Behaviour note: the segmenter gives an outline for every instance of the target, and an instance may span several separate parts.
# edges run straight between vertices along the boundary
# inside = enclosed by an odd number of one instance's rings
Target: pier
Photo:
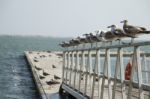
[[[25,53],[26,57],[31,69],[33,76],[34,79],[38,90],[42,98],[43,99],[59,99],[59,94],[58,94],[60,86],[62,82],[62,57],[61,57],[59,52],[52,52],[52,53],[49,51],[44,51],[46,52],[42,51],[41,52],[39,51],[26,51]]]
[[[150,52],[143,50],[145,47],[150,46],[150,42],[140,42],[131,44],[105,46],[85,47],[85,45],[67,47],[63,52],[38,52],[34,51],[30,52],[30,51],[25,52],[25,54],[29,63],[38,89],[43,99],[52,99],[57,96],[60,99],[58,92],[66,93],[78,99],[150,99],[150,69],[148,61],[150,58]],[[126,66],[131,58],[132,68],[130,78],[129,80],[125,79],[125,72]],[[44,76],[43,71],[49,75]],[[46,82],[53,82],[53,84],[49,84]],[[61,78],[56,80],[55,77]]]

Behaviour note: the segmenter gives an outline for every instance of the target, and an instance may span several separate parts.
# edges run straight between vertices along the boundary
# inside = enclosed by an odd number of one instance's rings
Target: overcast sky
[[[109,30],[105,27],[112,24],[116,24],[118,27],[122,28],[122,24],[120,22],[121,20],[126,19],[129,21],[129,24],[140,26],[143,26],[149,29],[150,29],[150,0],[0,0],[0,34],[21,35],[40,35],[58,37],[74,37],[97,30]],[[150,38],[146,36],[142,38]]]

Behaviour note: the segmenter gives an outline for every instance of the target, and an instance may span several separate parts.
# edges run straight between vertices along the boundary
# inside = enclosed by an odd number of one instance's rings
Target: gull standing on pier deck
[[[141,34],[149,34],[150,32],[150,31],[147,31],[146,28],[137,26],[128,25],[127,23],[128,21],[126,20],[124,20],[120,22],[125,24],[123,24],[123,29],[125,33],[133,36],[132,40],[130,41],[133,42],[134,38]]]
[[[46,76],[51,75],[43,70],[43,75]]]

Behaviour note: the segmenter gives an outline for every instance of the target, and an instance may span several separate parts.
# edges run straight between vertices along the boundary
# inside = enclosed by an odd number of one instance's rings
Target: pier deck
[[[57,94],[59,90],[60,85],[62,81],[61,77],[62,75],[62,57],[56,52],[48,52],[50,51],[44,52],[39,52],[31,51],[33,52],[26,51],[25,54],[28,62],[31,67],[31,70],[35,80],[37,86],[40,93],[42,97],[42,99],[54,99],[54,97],[58,99],[59,99],[59,95]]]
[[[29,63],[30,64],[33,75],[39,91],[43,99],[59,99],[61,98],[58,93],[60,86],[60,85],[62,82],[62,72],[63,60],[62,56],[63,54],[59,52],[35,52],[31,51],[33,52],[25,52],[25,54]],[[69,93],[74,96],[77,97],[84,99],[85,88],[85,84],[86,82],[87,81],[86,94],[90,99],[100,99],[101,95],[101,87],[104,86],[103,91],[102,89],[104,99],[109,99],[109,91],[112,91],[113,93],[114,78],[109,77],[110,82],[108,82],[108,78],[106,76],[104,84],[102,84],[103,80],[103,76],[98,76],[100,77],[94,76],[100,81],[96,81],[94,85],[93,96],[93,98],[90,98],[92,91],[93,80],[94,75],[83,71],[81,72],[83,73],[81,77],[83,79],[80,79],[80,71],[79,71],[75,73],[75,71],[74,69],[70,69],[66,67],[65,69],[66,69],[64,74],[65,76],[62,88]],[[115,99],[121,99],[122,95],[122,89],[121,87],[122,85],[118,79],[116,86],[115,91],[116,96]],[[137,99],[139,94],[138,88],[138,84],[134,84],[133,82],[132,94],[132,98],[130,99]],[[143,85],[143,91],[144,99],[149,99],[149,94],[148,89],[149,91],[149,86]],[[126,82],[122,82],[126,85],[124,94],[127,96],[128,95],[129,85],[128,87],[129,82],[130,81]],[[73,55],[68,55],[70,58],[65,58],[68,59],[69,64],[66,62],[68,65],[72,63],[73,63],[74,60],[71,60],[69,59],[73,57],[71,56]],[[50,81],[53,81],[58,84],[50,84],[47,82],[49,82],[53,83]],[[48,73],[50,75],[45,75],[44,77],[44,73]],[[78,56],[82,57],[82,54],[78,53],[79,54]],[[88,54],[87,56],[85,52],[85,57],[88,57]],[[74,55],[73,54],[74,58],[76,58],[76,55]],[[80,89],[79,86],[79,80],[80,82]],[[109,90],[109,88],[110,87],[113,89]],[[104,56],[102,52],[101,54],[103,56]],[[55,79],[59,77],[60,79]],[[87,76],[87,80],[86,79],[86,74]],[[78,94],[81,93],[83,94]],[[76,74],[76,78],[75,76]]]

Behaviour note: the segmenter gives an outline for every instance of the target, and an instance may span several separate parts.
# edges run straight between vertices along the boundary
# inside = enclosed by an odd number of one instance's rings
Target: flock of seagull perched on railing
[[[126,20],[124,20],[119,23],[123,23],[123,29],[117,28],[116,25],[111,25],[106,28],[110,28],[110,31],[105,32],[103,31],[97,30],[99,31],[95,31],[95,35],[92,33],[82,35],[86,37],[78,37],[67,42],[63,42],[60,44],[58,44],[62,47],[65,47],[76,46],[80,44],[87,43],[102,42],[110,42],[118,40],[119,41],[119,45],[122,38],[127,38],[127,37],[131,38],[131,43],[133,43],[135,37],[136,39],[139,35],[144,34],[150,34],[150,30],[149,32],[146,28],[137,26],[129,25],[128,26],[128,21]]]

